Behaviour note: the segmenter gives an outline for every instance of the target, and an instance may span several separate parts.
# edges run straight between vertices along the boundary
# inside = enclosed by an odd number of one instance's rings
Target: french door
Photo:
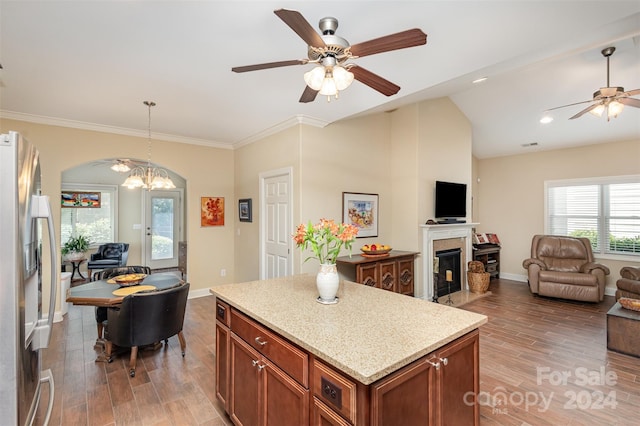
[[[162,191],[145,191],[145,234],[144,238],[145,264],[153,269],[178,267],[178,244],[182,237],[183,221],[183,189]]]

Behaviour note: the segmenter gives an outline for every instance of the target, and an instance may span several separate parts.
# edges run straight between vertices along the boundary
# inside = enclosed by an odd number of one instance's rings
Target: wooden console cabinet
[[[483,263],[485,268],[485,271],[491,273],[491,279],[495,278],[499,278],[500,268],[500,251],[501,247],[499,245],[491,244],[485,244],[475,245],[474,243],[473,250],[473,260],[479,261]]]
[[[402,294],[414,296],[414,262],[417,252],[412,252],[392,250],[387,256],[379,257],[367,257],[360,255],[347,256],[339,257],[336,261],[338,272],[344,276],[347,280],[363,284],[369,286],[383,289]]]
[[[362,383],[304,350],[223,301],[216,298],[216,395],[235,425],[315,425],[353,425],[479,425],[479,412],[475,397],[479,391],[479,333],[476,329],[368,385]]]

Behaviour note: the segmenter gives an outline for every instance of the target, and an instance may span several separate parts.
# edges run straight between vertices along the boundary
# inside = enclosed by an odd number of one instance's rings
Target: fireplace
[[[462,251],[459,247],[454,249],[436,251],[437,265],[437,269],[434,265],[434,279],[436,283],[434,302],[439,297],[462,290],[461,282],[461,255]],[[446,271],[452,271],[452,280],[450,284],[446,281]]]
[[[459,255],[460,263],[459,271],[460,275],[460,286],[461,290],[468,290],[466,279],[467,262],[472,259],[472,228],[478,225],[477,223],[420,225],[421,234],[422,256],[422,282],[420,282],[416,290],[416,296],[429,301],[433,300],[434,292],[434,279],[436,276],[434,268],[437,259],[436,254],[439,251],[448,250],[456,248],[462,249]]]

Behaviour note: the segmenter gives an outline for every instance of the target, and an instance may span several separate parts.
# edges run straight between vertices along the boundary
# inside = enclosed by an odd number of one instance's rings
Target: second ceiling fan
[[[314,101],[318,93],[328,96],[337,96],[339,91],[344,89],[355,79],[381,93],[387,96],[394,95],[400,90],[399,86],[355,64],[347,61],[361,57],[426,44],[427,35],[419,29],[412,29],[351,45],[344,39],[334,34],[339,24],[336,18],[327,17],[320,20],[319,25],[322,35],[318,34],[303,16],[299,12],[292,10],[280,9],[273,12],[281,19],[308,44],[308,59],[282,61],[235,67],[231,70],[239,73],[295,65],[303,65],[316,62],[319,66],[306,73],[304,77],[307,85],[299,101],[305,103]]]

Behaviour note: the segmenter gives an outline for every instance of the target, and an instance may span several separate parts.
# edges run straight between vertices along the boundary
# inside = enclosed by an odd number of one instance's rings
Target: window
[[[640,176],[626,176],[624,177],[596,178],[592,179],[545,182],[545,196],[546,200],[545,211],[546,220],[545,229],[548,234],[589,238],[595,255],[628,255],[640,257]]]
[[[84,235],[88,238],[92,246],[96,246],[104,243],[116,241],[116,211],[118,188],[114,186],[91,185],[91,186],[76,184],[63,184],[63,190],[101,192],[101,208],[61,208],[61,243],[63,244],[68,240],[70,236]]]

